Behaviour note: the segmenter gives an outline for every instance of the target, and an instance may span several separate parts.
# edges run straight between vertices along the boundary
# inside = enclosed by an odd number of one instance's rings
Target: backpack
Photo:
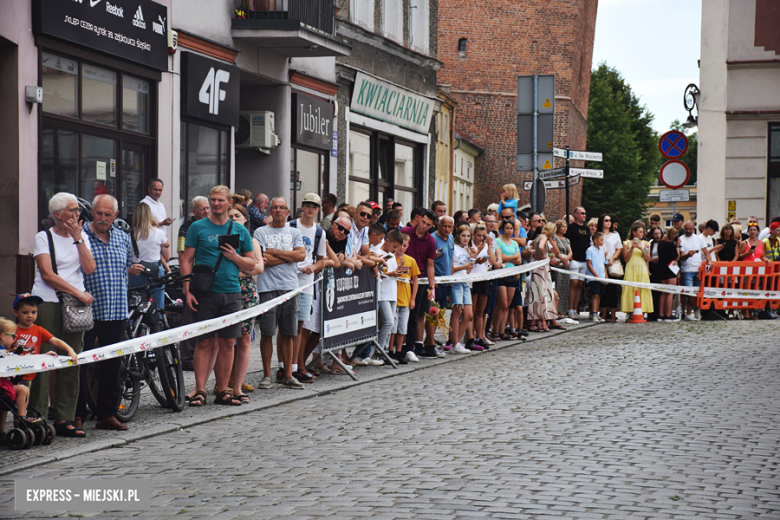
[[[324,234],[323,229],[319,225],[315,223],[315,237],[314,246],[312,252],[312,259],[315,264],[317,260],[316,255],[319,245]],[[289,222],[289,227],[297,228],[298,219]]]

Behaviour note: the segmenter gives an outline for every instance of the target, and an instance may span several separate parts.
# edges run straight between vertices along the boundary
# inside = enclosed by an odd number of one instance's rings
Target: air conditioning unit
[[[270,155],[270,150],[280,145],[281,141],[275,132],[274,113],[270,111],[245,111],[239,113],[239,125],[235,133],[235,145],[237,149],[254,149]]]

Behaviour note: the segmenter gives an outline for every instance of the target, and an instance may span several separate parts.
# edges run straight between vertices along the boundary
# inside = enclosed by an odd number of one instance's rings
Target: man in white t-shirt
[[[333,263],[326,258],[327,239],[324,231],[314,220],[322,205],[322,201],[317,193],[308,193],[303,197],[301,218],[288,223],[288,226],[296,228],[301,232],[306,256],[303,260],[297,263],[297,272],[299,287],[314,282],[315,274]],[[314,378],[306,369],[306,360],[301,344],[303,323],[311,316],[315,287],[311,286],[298,295],[299,305],[298,325],[297,334],[293,340],[293,359],[297,365],[293,371],[293,375],[300,383],[312,383]]]
[[[690,287],[698,287],[700,282],[698,276],[699,268],[704,260],[711,266],[712,263],[704,237],[694,234],[695,228],[695,224],[690,220],[683,223],[684,235],[680,237],[680,246],[681,252],[680,261],[681,265],[680,280],[680,285]],[[683,296],[683,310],[685,315],[683,319],[686,321],[693,321],[698,318],[699,311],[696,305],[696,297],[692,296]],[[696,317],[690,315],[691,311],[695,311]]]
[[[164,185],[162,180],[158,178],[154,178],[150,180],[147,190],[148,195],[139,202],[147,204],[150,208],[153,217],[158,224],[164,226],[168,226],[173,222],[173,218],[168,218],[164,204],[159,201],[162,194]]]

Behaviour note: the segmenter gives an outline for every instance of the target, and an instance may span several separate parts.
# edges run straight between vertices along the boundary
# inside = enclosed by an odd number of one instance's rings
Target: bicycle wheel
[[[137,355],[122,356],[122,362],[120,372],[120,383],[122,392],[118,409],[115,415],[120,422],[127,422],[131,420],[137,412],[139,406],[140,400],[142,371],[140,363]]]
[[[184,381],[182,366],[179,355],[178,345],[174,344],[172,345],[167,345],[157,349],[157,369],[164,392],[167,399],[168,407],[177,412],[181,411],[184,407],[185,402],[184,398],[185,394]]]
[[[161,352],[162,348],[159,348],[152,351],[147,351],[144,361],[147,369],[147,382],[152,393],[161,406],[167,408],[170,406],[168,401],[167,394],[168,383],[164,378],[166,374],[161,368],[160,359],[162,356]]]

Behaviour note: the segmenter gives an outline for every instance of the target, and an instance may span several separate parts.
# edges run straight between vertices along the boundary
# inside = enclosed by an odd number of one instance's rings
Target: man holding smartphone
[[[168,226],[173,222],[173,218],[168,218],[164,204],[160,200],[163,191],[164,185],[162,180],[158,178],[154,178],[150,180],[147,189],[148,195],[139,202],[147,204],[150,208],[153,217],[159,226]]]
[[[691,287],[699,287],[698,271],[704,259],[710,266],[712,263],[705,240],[701,235],[694,234],[695,228],[695,224],[690,220],[683,223],[684,234],[680,239],[680,246],[681,252],[680,261],[681,265],[680,280],[680,285]],[[683,296],[682,302],[684,315],[683,320],[688,321],[694,321],[699,318],[699,310],[697,307],[696,297],[690,296]],[[694,311],[694,316],[690,315],[691,311]]]

